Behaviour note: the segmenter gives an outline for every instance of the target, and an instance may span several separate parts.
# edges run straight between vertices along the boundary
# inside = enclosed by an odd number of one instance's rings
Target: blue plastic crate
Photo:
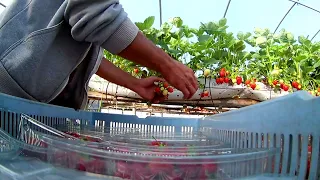
[[[241,148],[270,147],[277,147],[281,148],[281,153],[274,160],[274,166],[269,168],[273,169],[273,174],[267,176],[278,177],[304,179],[307,173],[308,143],[310,143],[307,139],[312,136],[312,142],[311,165],[309,175],[309,179],[319,179],[320,172],[319,168],[320,124],[320,98],[314,98],[306,92],[301,91],[281,98],[260,103],[255,105],[221,114],[200,119],[152,117],[142,118],[131,115],[120,115],[81,111],[76,111],[72,109],[39,103],[26,100],[2,94],[0,94],[0,127],[15,137],[17,134],[17,126],[20,121],[20,113],[27,114],[45,124],[50,126],[57,125],[64,125],[70,120],[80,120],[81,124],[97,125],[101,125],[104,120],[107,127],[141,128],[149,131],[164,132],[168,131],[183,132],[201,131],[218,136],[223,141],[231,143],[232,147]]]

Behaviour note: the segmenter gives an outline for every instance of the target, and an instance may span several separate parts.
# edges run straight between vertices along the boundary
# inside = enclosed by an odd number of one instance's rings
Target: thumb
[[[166,81],[162,78],[157,77],[155,76],[151,76],[151,78],[150,76],[148,80],[154,82],[158,82],[159,81],[163,82]]]

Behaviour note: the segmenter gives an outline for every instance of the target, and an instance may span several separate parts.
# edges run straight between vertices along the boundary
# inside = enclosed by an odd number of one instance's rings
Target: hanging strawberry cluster
[[[250,89],[255,90],[257,88],[256,79],[255,78],[251,80],[249,79],[246,80],[245,83],[246,86],[252,88]]]
[[[221,68],[217,78],[216,79],[216,83],[218,84],[222,84],[224,83],[229,84],[230,80],[229,76],[230,74],[230,72],[225,70],[225,68]]]
[[[275,87],[276,88],[280,89],[279,88],[285,91],[288,91],[290,89],[290,85],[286,84],[285,84],[283,80],[273,80],[273,84]],[[302,89],[301,88],[301,85],[295,81],[293,83],[292,81],[292,86],[298,90]]]

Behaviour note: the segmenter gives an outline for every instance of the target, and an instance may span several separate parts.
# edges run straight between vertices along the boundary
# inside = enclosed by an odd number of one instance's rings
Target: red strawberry
[[[72,136],[78,138],[80,138],[80,135],[74,132],[70,133],[68,133]]]
[[[216,78],[216,83],[219,84],[220,84],[220,78]]]
[[[220,72],[220,77],[225,77],[226,76],[226,72],[222,70]]]
[[[146,163],[134,162],[136,163],[132,163],[130,166],[131,177],[126,178],[129,179],[144,179],[146,177],[150,177],[150,174],[152,177],[152,174],[150,173],[148,168],[146,167],[147,165]]]
[[[104,173],[106,170],[106,166],[105,161],[99,159],[95,159],[91,161],[86,164],[87,170],[87,172],[90,172],[100,174]]]
[[[280,88],[283,89],[283,87],[285,84],[284,83],[280,83]]]
[[[289,89],[289,86],[284,84],[283,86],[283,90],[286,91],[290,90]]]
[[[225,68],[221,68],[220,72],[221,71],[226,71]]]
[[[250,87],[254,90],[256,87],[256,83],[255,82],[251,82],[250,85]]]
[[[297,81],[293,81],[292,83],[292,87],[294,87],[294,88],[298,89],[299,83]]]
[[[204,93],[201,93],[201,96],[202,98],[205,97]]]
[[[134,74],[135,72],[137,74],[139,71],[138,67],[137,69],[136,67],[134,70]]]
[[[229,81],[230,79],[226,77],[224,79],[224,83],[229,83]]]
[[[82,171],[86,171],[86,167],[82,164],[77,164],[76,167],[77,170]]]
[[[129,164],[125,161],[118,161],[116,164],[116,171],[120,173],[121,174],[129,174],[129,169],[130,171],[129,166]]]
[[[297,90],[301,90],[302,86],[300,85],[298,85]]]
[[[165,142],[157,141],[152,141],[151,144],[153,146],[166,146],[166,143]]]
[[[166,88],[170,85],[166,82],[164,82],[163,85],[164,88]]]
[[[220,77],[219,80],[221,85],[224,81],[224,78]]]
[[[218,168],[217,169],[217,164],[203,164],[202,167],[208,172],[212,173],[216,172]]]
[[[278,84],[278,80],[274,80],[273,83],[274,87],[275,86]]]
[[[159,142],[157,141],[152,141],[151,144],[153,146],[158,146],[159,144]]]
[[[162,173],[166,174],[172,172],[172,171],[174,168],[175,167],[171,164],[166,164],[154,163],[150,163],[149,166],[149,168],[152,173],[153,174],[157,174]],[[160,161],[161,163],[161,160]]]
[[[204,96],[209,96],[209,92],[207,90],[203,92]]]
[[[167,89],[169,93],[172,93],[173,92],[173,88],[172,87],[168,87]]]
[[[236,79],[237,84],[240,85],[242,82],[242,78],[239,76],[237,76]]]
[[[251,82],[248,78],[245,82],[246,85],[249,85]]]
[[[155,90],[156,93],[160,93],[161,90],[160,87],[156,87]]]

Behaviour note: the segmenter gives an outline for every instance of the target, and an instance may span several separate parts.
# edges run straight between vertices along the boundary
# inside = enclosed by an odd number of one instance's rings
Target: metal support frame
[[[316,33],[311,39],[311,42],[320,32],[320,28]]]
[[[160,21],[160,28],[162,25],[162,0],[159,0],[159,7]]]
[[[311,7],[297,1],[293,0],[288,0],[295,3],[296,4],[303,6],[316,12],[320,13],[320,11]]]
[[[297,6],[297,2],[294,2],[294,3],[286,13],[278,24],[275,30],[274,31],[275,34],[276,32],[284,20],[291,11],[295,6],[296,4]]]
[[[225,18],[227,14],[231,1],[232,0],[229,0],[225,11],[224,14],[223,18]]]
[[[5,6],[4,4],[0,2],[0,5],[6,8],[6,4]]]

